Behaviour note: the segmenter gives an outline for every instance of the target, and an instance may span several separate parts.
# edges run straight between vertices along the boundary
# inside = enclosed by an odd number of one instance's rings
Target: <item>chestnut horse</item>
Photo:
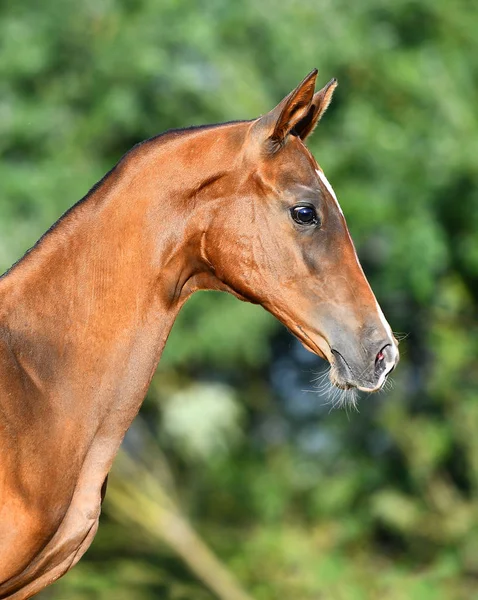
[[[331,362],[330,380],[338,387],[377,391],[398,360],[397,344],[361,268],[337,199],[321,168],[304,144],[329,104],[337,82],[333,80],[314,95],[317,70],[312,71],[276,108],[258,119],[168,132],[135,147],[0,280],[0,599],[26,600],[69,570],[89,547],[97,530],[101,502],[108,473],[123,438],[143,400],[178,311],[193,291],[207,289],[227,291],[244,300],[260,304],[295,334],[308,349]]]

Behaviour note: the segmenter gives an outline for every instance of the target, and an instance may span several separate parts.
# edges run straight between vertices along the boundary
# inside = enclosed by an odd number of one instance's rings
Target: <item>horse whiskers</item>
[[[397,341],[400,342],[404,340],[409,337],[410,334],[409,333],[397,332],[392,332]]]
[[[323,373],[319,374],[315,377],[312,380],[313,383],[318,382],[319,384],[321,383],[328,378],[329,375],[331,370],[331,366],[329,365],[324,371]]]
[[[394,386],[394,380],[389,376],[385,381],[383,386],[380,392],[389,391],[393,390]]]
[[[358,395],[357,390],[353,388],[347,389],[343,389],[336,386],[331,382],[330,377],[331,367],[329,366],[324,372],[318,375],[312,380],[314,389],[312,390],[303,390],[305,391],[315,393],[321,396],[327,395],[329,399],[325,402],[325,406],[330,405],[330,410],[343,407],[347,412],[347,408],[351,407],[357,410],[357,399]]]
[[[334,388],[333,394],[330,399],[325,405],[330,405],[330,411],[334,409],[340,408],[344,408],[346,412],[349,407],[358,410],[357,405],[357,391],[354,389],[346,389]]]

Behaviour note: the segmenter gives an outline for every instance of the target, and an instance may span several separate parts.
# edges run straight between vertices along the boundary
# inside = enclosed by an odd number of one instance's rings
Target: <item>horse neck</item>
[[[151,142],[138,148],[123,160],[86,200],[75,207],[0,283],[0,298],[3,314],[2,324],[7,330],[12,351],[34,390],[54,407],[67,402],[73,405],[81,397],[82,412],[107,413],[113,402],[120,406],[132,406],[133,416],[143,398],[175,318],[181,306],[191,292],[206,285],[200,283],[207,270],[201,259],[201,233],[194,224],[198,206],[190,200],[206,181],[213,181],[218,171],[218,162],[222,172],[232,161],[232,154],[222,152],[222,160],[217,161],[222,135],[218,129],[175,137],[169,142]]]

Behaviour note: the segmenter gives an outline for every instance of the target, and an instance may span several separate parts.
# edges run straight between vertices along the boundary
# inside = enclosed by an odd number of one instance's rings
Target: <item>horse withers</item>
[[[69,570],[89,547],[97,529],[104,483],[123,436],[140,407],[178,311],[192,292],[203,289],[226,290],[243,300],[261,304],[293,332],[308,349],[331,362],[330,378],[338,388],[378,391],[398,360],[397,344],[361,269],[334,191],[305,144],[330,102],[337,81],[333,80],[315,94],[316,69],[274,109],[258,119],[168,132],[136,146],[17,263],[0,280],[0,599],[26,600]]]

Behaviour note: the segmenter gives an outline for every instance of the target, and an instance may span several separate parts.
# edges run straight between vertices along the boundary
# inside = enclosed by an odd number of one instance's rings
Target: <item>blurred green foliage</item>
[[[330,413],[325,394],[314,393],[313,372],[323,370],[264,310],[218,294],[199,294],[188,302],[177,322],[140,417],[152,439],[145,445],[143,428],[133,426],[124,449],[139,462],[146,457],[162,491],[176,504],[254,598],[436,600],[478,597],[478,325],[478,123],[476,117],[478,94],[478,4],[464,0],[395,0],[272,2],[217,0],[201,5],[185,0],[87,0],[73,5],[65,0],[3,2],[0,9],[0,267],[7,268],[136,142],[172,127],[254,117],[269,110],[316,65],[322,84],[335,75],[340,83],[334,102],[309,145],[338,192],[367,275],[394,329],[406,335],[392,390],[382,396],[361,398],[359,414]],[[147,520],[128,520],[119,491],[128,478],[114,472],[97,540],[76,568],[41,596],[52,599],[207,599],[215,597],[201,577],[196,577]],[[170,401],[188,402],[196,393],[205,410],[191,410],[191,423]],[[163,508],[139,470],[135,488]],[[200,442],[183,443],[193,429]]]

